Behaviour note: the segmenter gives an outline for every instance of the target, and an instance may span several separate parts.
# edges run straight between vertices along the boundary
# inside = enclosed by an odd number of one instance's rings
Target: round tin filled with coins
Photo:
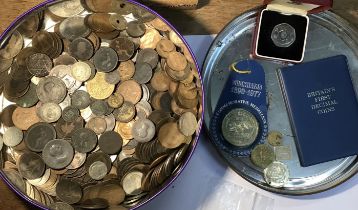
[[[27,201],[43,209],[136,209],[152,199],[170,185],[179,175],[188,162],[195,149],[203,120],[203,92],[197,64],[187,44],[174,28],[153,11],[135,2],[118,0],[73,0],[55,1],[51,0],[43,3],[22,16],[6,30],[0,39],[0,89],[1,93],[0,114],[1,125],[0,130],[0,175],[11,188]]]
[[[291,130],[290,123],[281,92],[279,82],[276,75],[275,70],[288,65],[287,63],[274,62],[259,60],[254,60],[262,65],[265,71],[268,106],[267,120],[268,128],[268,134],[264,144],[257,145],[251,151],[250,155],[246,157],[234,157],[217,147],[221,155],[236,172],[250,182],[263,189],[278,193],[292,195],[300,195],[316,193],[335,187],[351,177],[358,171],[358,160],[357,155],[307,167],[300,167],[294,136]],[[256,21],[260,8],[247,12],[234,19],[216,38],[209,50],[203,69],[203,79],[207,97],[205,101],[205,125],[209,134],[210,138],[214,138],[214,134],[210,133],[209,128],[221,95],[230,74],[230,66],[235,63],[252,58],[250,54]],[[358,33],[343,19],[331,12],[327,11],[318,14],[310,15],[310,22],[304,62],[315,60],[341,54],[347,56],[354,86],[358,88]],[[273,30],[271,39],[279,46],[286,47],[294,42],[297,31],[292,30],[289,25],[279,25]],[[230,141],[230,134],[236,132],[235,128],[225,134]],[[170,68],[174,68],[174,63],[170,63]],[[251,121],[246,119],[247,124]],[[321,34],[326,34],[323,38]]]

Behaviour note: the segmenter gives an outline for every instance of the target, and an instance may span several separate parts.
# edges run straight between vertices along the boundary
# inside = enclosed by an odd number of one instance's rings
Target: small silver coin
[[[273,187],[278,188],[282,187],[288,182],[289,178],[289,171],[288,167],[284,163],[276,161],[272,163],[265,169],[264,170],[264,177],[267,183],[268,184]]]
[[[224,118],[222,125],[222,132],[225,139],[231,144],[235,146],[242,147],[246,147],[251,145],[256,139],[258,135],[259,128],[259,124],[256,118],[253,114],[246,110],[241,108],[236,108],[229,112]]]
[[[100,161],[95,161],[89,168],[89,174],[92,179],[97,180],[102,180],[107,174],[108,169],[107,168],[106,164]]]
[[[151,141],[154,138],[156,130],[155,126],[153,122],[147,119],[138,119],[134,124],[132,130],[133,136],[136,141],[142,143]]]
[[[3,142],[6,146],[13,147],[19,144],[20,144],[23,139],[23,132],[19,129],[15,127],[9,127],[4,133],[3,138]]]
[[[296,32],[294,28],[290,25],[286,23],[282,23],[275,26],[271,34],[271,38],[274,43],[277,47],[286,48],[291,46],[296,40]]]
[[[74,157],[74,150],[72,146],[68,141],[62,140],[52,140],[46,144],[43,150],[42,157],[43,155],[43,160],[45,161],[46,165],[53,169],[62,169],[68,166],[72,161]]]
[[[58,104],[54,103],[44,103],[38,110],[38,116],[44,121],[48,123],[52,123],[57,121],[61,118],[62,112],[61,108]]]

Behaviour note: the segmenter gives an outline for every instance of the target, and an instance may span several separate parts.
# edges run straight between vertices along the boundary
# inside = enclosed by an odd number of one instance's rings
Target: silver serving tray
[[[268,118],[269,130],[276,130],[281,131],[284,135],[284,145],[291,147],[292,153],[292,159],[288,161],[281,161],[288,165],[290,172],[290,178],[288,183],[282,188],[274,188],[265,183],[263,176],[263,171],[254,166],[251,162],[249,158],[235,158],[218,149],[218,151],[231,167],[235,171],[244,178],[255,185],[261,188],[272,192],[290,195],[300,195],[317,193],[335,187],[348,179],[358,171],[358,160],[357,156],[353,156],[305,168],[300,166],[293,135],[291,130],[288,116],[280,90],[275,70],[288,64],[273,61],[257,60],[264,67],[266,76],[266,83],[269,101]],[[216,38],[209,50],[203,69],[203,75],[204,85],[206,93],[205,109],[205,127],[209,128],[211,117],[214,111],[220,95],[229,74],[229,66],[234,62],[250,58],[252,40],[257,16],[260,10],[258,7],[241,15],[228,24]],[[341,54],[346,55],[348,59],[352,78],[355,86],[356,91],[358,91],[358,34],[349,23],[330,11],[327,11],[322,13],[309,16],[310,20],[307,43],[304,62],[315,60]]]

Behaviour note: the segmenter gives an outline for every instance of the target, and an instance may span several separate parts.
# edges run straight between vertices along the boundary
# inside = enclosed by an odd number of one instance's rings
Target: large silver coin
[[[271,38],[275,45],[278,47],[286,48],[290,46],[295,42],[296,38],[296,32],[294,28],[290,25],[286,23],[282,23],[275,26],[271,34]]]
[[[42,153],[43,159],[48,166],[53,169],[62,169],[68,166],[72,161],[74,157],[74,150],[70,143],[68,141],[62,140],[53,140],[49,142],[48,142],[45,146]]]
[[[289,170],[287,166],[280,162],[276,161],[272,163],[264,170],[264,177],[267,183],[273,187],[278,188],[282,187],[288,182],[289,178]]]
[[[44,103],[52,102],[56,103],[60,103],[64,100],[67,95],[67,89],[65,83],[60,79],[56,77],[50,76],[40,80],[36,90],[39,100]]]
[[[259,128],[259,124],[255,116],[248,111],[244,109],[240,108],[236,108],[229,112],[224,118],[222,125],[222,132],[224,137],[226,141],[235,146],[242,147],[246,147],[251,145],[256,139],[258,134]]]

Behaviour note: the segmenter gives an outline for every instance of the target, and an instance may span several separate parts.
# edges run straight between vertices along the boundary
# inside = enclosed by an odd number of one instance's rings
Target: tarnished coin
[[[12,59],[8,59],[0,60],[0,73],[2,73],[9,70],[12,65],[14,59],[10,58]]]
[[[94,46],[88,39],[80,37],[75,39],[69,44],[69,47],[68,47],[70,55],[71,55],[77,59],[83,61],[89,60],[93,55],[94,53]]]
[[[157,17],[156,18],[149,22],[149,24],[153,26],[155,28],[160,31],[167,32],[171,30],[171,29],[161,18]]]
[[[80,37],[87,37],[91,32],[91,30],[87,27],[85,23],[85,19],[83,17],[79,17],[75,16],[77,17],[70,17],[61,22],[59,26],[59,32],[61,35],[63,37],[69,40],[73,40]]]
[[[58,121],[61,117],[62,113],[61,107],[58,104],[54,103],[44,103],[38,110],[38,115],[42,120],[46,122],[51,123]]]
[[[15,126],[20,129],[23,130],[28,130],[29,128],[30,127],[36,123],[40,122],[40,118],[37,116],[37,112],[36,107],[29,108],[25,108],[19,107],[15,109],[12,116],[12,120]]]
[[[287,23],[281,23],[277,25],[276,25],[273,30],[271,34],[271,38],[274,44],[278,47],[286,48],[291,46],[296,40],[296,33],[295,28],[294,28],[290,25]]]
[[[86,125],[86,128],[88,128],[95,132],[95,133],[99,135],[105,132],[107,128],[107,124],[104,118],[100,117],[94,117],[90,119]]]
[[[151,66],[147,63],[139,63],[137,62],[135,66],[136,71],[133,77],[133,79],[139,83],[140,84],[144,84],[148,83],[151,79],[153,75],[153,72]]]
[[[27,146],[31,151],[38,152],[42,152],[43,149],[48,142],[55,139],[56,137],[56,133],[55,129],[51,124],[40,122],[41,123],[37,123],[30,127],[28,131],[25,136],[25,142]]]
[[[74,150],[72,146],[68,141],[62,140],[52,140],[46,144],[43,150],[42,156],[44,161],[45,161],[46,165],[53,169],[62,169],[66,167],[72,162],[74,155]]]
[[[105,163],[107,169],[106,174],[111,170],[112,164],[110,157],[110,156],[102,152],[96,152],[89,155],[86,162],[85,163],[85,168],[88,172],[90,167],[94,162],[99,161]]]
[[[121,122],[126,123],[130,122],[134,117],[136,113],[135,107],[131,102],[125,101],[121,107],[117,109],[115,109],[113,113],[116,120]]]
[[[0,152],[2,149],[4,144],[3,139],[2,135],[1,137],[0,135]]]
[[[112,94],[114,91],[115,85],[112,85],[106,82],[105,79],[105,73],[99,72],[98,72],[94,78],[88,82],[86,86],[87,88],[87,90],[90,95],[91,96],[96,99],[101,100],[105,99],[112,95]]]
[[[122,123],[117,121],[116,124],[115,131],[120,134],[122,138],[128,140],[133,139],[132,129],[135,122],[134,120],[133,120],[128,123]]]
[[[155,89],[157,91],[162,91],[160,92],[168,91],[169,89],[171,79],[170,79],[164,71],[158,71],[160,72],[155,72],[152,79],[151,79],[150,83],[154,90]]]
[[[89,168],[89,172],[88,173],[91,178],[95,180],[102,180],[107,174],[108,169],[107,168],[106,164],[100,161],[95,161],[97,162],[92,163]]]
[[[49,205],[49,209],[52,210],[74,210],[74,208],[70,205],[66,203],[62,202],[55,202],[57,203],[52,203]]]
[[[180,83],[178,89],[178,94],[179,94],[183,97],[187,99],[196,99],[198,97],[198,93],[196,85],[193,83],[186,84]]]
[[[64,121],[69,122],[73,122],[80,116],[80,112],[78,108],[74,106],[69,106],[65,108],[62,112],[62,117]]]
[[[165,39],[163,39],[159,41],[156,47],[156,50],[160,56],[164,58],[168,58],[170,53],[176,50],[176,48],[173,42],[169,40]]]
[[[137,57],[137,61],[136,59],[137,64],[140,63],[146,63],[150,65],[153,70],[157,65],[159,61],[159,57],[157,52],[153,49],[143,49],[138,53]],[[137,68],[136,69],[137,71]]]
[[[117,133],[113,131],[107,131],[101,135],[98,141],[99,146],[101,150],[105,153],[110,155],[117,154],[119,153],[122,148],[123,142],[123,141],[120,135]]]
[[[116,93],[116,94],[111,95],[107,100],[109,106],[115,109],[120,107],[122,106],[124,102],[124,98],[120,93]]]
[[[97,116],[101,116],[105,115],[108,111],[109,108],[107,102],[106,102],[102,100],[95,100],[90,106],[92,113],[96,115]]]
[[[23,154],[20,157],[18,164],[18,168],[20,173],[24,178],[32,180],[35,179],[42,177],[45,171],[46,166],[40,155],[33,153],[27,152]]]
[[[123,188],[127,195],[137,195],[141,193],[142,192],[141,188],[142,184],[142,180],[144,176],[144,175],[142,172],[134,171],[127,174],[123,177],[122,184]]]
[[[28,15],[28,17],[24,19],[20,25],[18,25],[17,30],[19,32],[25,37],[32,38],[34,35],[39,29],[41,23],[40,22],[42,18],[43,14],[42,16],[43,13],[33,13]]]
[[[108,72],[112,71],[117,67],[118,61],[118,56],[116,52],[116,51],[109,47],[101,47],[96,53],[94,56],[93,60],[97,70],[103,72]]]
[[[138,21],[132,21],[128,23],[126,31],[127,31],[128,35],[130,35],[132,37],[140,37],[144,35],[146,31],[146,28],[144,24]]]
[[[281,133],[278,131],[270,131],[268,134],[267,139],[269,144],[273,146],[281,146],[283,143],[283,137],[282,133]]]
[[[288,182],[289,178],[289,170],[287,166],[283,163],[275,161],[276,162],[271,163],[268,167],[264,169],[264,177],[267,183],[273,187],[278,188],[282,187]]]
[[[185,136],[182,134],[181,133],[176,122],[170,122],[165,124],[160,128],[158,135],[158,139],[162,146],[166,148],[171,149],[177,148],[182,144],[185,142]]]
[[[272,163],[275,159],[275,155],[273,150],[270,146],[262,144],[261,145],[257,145],[252,151],[251,156],[251,161],[257,166],[263,169],[265,168]]]
[[[125,37],[120,37],[115,39],[110,43],[110,47],[116,51],[118,55],[119,59],[119,61],[126,61],[130,59],[134,54],[135,51],[134,44],[132,41]]]
[[[152,28],[148,28],[145,33],[143,37],[140,38],[140,48],[143,49],[148,48],[155,49],[158,43],[161,39],[162,37],[158,31]]]
[[[56,77],[50,76],[49,76],[40,81],[37,87],[37,93],[38,97],[41,101],[45,103],[49,102],[60,103],[63,101],[66,96],[67,91],[66,86],[62,80]]]
[[[84,124],[84,121],[82,117],[80,116],[73,122],[67,122],[62,119],[64,118],[60,118],[58,122],[56,123],[55,128],[57,132],[59,138],[61,138],[70,137],[73,132],[78,129],[83,128]]]
[[[24,40],[22,36],[18,31],[14,31],[10,38],[5,42],[5,47],[0,50],[0,57],[2,60],[11,59],[18,55],[22,49],[24,44]]]
[[[56,194],[59,199],[69,204],[73,204],[79,202],[81,199],[83,194],[81,185],[78,183],[74,181],[67,179],[60,179],[56,187]]]
[[[19,171],[8,169],[3,169],[3,171],[6,176],[11,182],[13,184],[20,190],[25,193],[26,193],[26,186],[25,182],[23,178],[18,172]]]
[[[48,75],[51,70],[53,66],[53,63],[49,56],[46,55],[41,53],[37,53],[32,55],[31,55],[27,58],[26,62],[28,70],[31,74],[37,77],[44,77]]]
[[[167,61],[168,66],[175,71],[182,71],[186,68],[188,63],[184,55],[178,52],[173,52],[169,53]]]
[[[23,133],[19,128],[15,127],[11,127],[6,130],[5,131],[3,135],[3,141],[6,146],[13,147],[20,144],[22,142],[23,138]]]
[[[120,76],[120,80],[123,81],[129,80],[134,76],[135,72],[135,66],[132,60],[127,60],[129,61],[121,62],[120,64],[118,68],[118,69]]]
[[[76,63],[78,61],[75,58],[67,54],[62,54],[64,55],[61,55],[55,59],[54,60],[54,64],[55,66],[60,65],[72,65]]]
[[[196,117],[193,113],[189,112],[185,112],[187,113],[182,114],[178,122],[179,129],[183,135],[184,134],[186,136],[192,136],[195,132],[197,128],[198,124]]]
[[[39,101],[36,90],[37,86],[33,83],[30,83],[30,85],[29,89],[25,95],[20,98],[16,99],[14,102],[19,106],[24,108],[28,108],[34,106]]]
[[[17,107],[16,105],[10,105],[5,107],[4,107],[1,113],[0,114],[0,118],[1,124],[2,124],[7,127],[11,127],[15,125],[14,124],[12,117],[14,112]]]
[[[71,136],[71,141],[73,146],[76,151],[82,153],[86,153],[90,152],[95,149],[95,148],[97,144],[97,136],[95,132],[89,129],[85,128],[81,128],[73,132],[73,133]]]
[[[108,115],[103,118],[105,119],[107,124],[107,128],[106,131],[113,131],[115,128],[116,124],[116,120],[113,114],[112,113]]]
[[[108,82],[110,84],[114,85],[118,84],[121,80],[120,76],[120,72],[118,70],[114,70],[116,71],[113,71],[109,73],[106,74],[105,78],[106,82]]]
[[[147,101],[143,101],[143,100],[139,102],[138,102],[135,107],[136,107],[137,117],[137,118],[142,119],[147,119],[152,112],[153,111],[151,106]]]
[[[73,64],[71,68],[71,73],[74,78],[79,81],[84,82],[90,79],[90,78],[92,74],[92,70],[90,66],[87,63],[83,62],[78,62],[74,64]]]
[[[147,119],[138,119],[134,124],[132,129],[132,133],[135,140],[141,143],[148,142],[152,140],[154,138],[156,130],[155,126],[153,122]]]
[[[235,146],[241,147],[245,147],[249,146],[254,143],[258,135],[259,128],[259,124],[255,116],[249,112],[244,109],[240,108],[236,108],[229,112],[224,118],[222,124],[222,132],[224,137],[226,141]]]
[[[115,29],[120,30],[120,31],[125,30],[127,26],[127,22],[123,16],[119,14],[112,14],[109,19],[109,21]]]
[[[74,16],[79,14],[83,12],[84,10],[84,9],[81,4],[81,0],[68,0],[70,1],[60,2],[62,3],[57,3],[49,7],[49,11],[53,14],[59,17],[65,18]]]
[[[71,104],[81,110],[86,108],[90,105],[91,101],[89,93],[85,92],[87,91],[80,90],[76,90],[72,95],[71,99]]]
[[[120,94],[124,97],[124,100],[133,103],[131,104],[135,104],[139,102],[142,96],[142,89],[141,87],[136,81],[132,80],[128,80],[119,84],[119,85],[116,92]]]
[[[74,158],[73,159],[70,165],[66,167],[66,168],[70,170],[77,169],[84,165],[85,161],[86,161],[87,155],[88,154],[84,153],[75,152]]]
[[[152,13],[146,9],[145,9],[141,7],[137,7],[133,12],[133,16],[138,20],[139,20],[144,23],[150,22],[151,21],[155,19],[156,17],[156,15]]]

